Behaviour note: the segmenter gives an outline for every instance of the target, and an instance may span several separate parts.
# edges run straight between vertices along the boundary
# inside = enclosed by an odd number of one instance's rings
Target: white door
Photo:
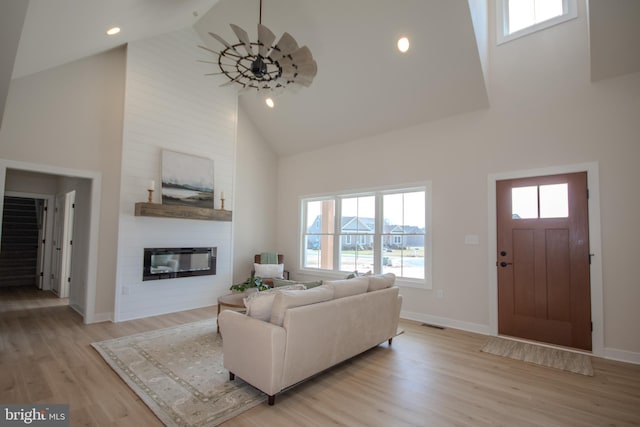
[[[53,224],[53,237],[52,241],[53,245],[53,249],[51,255],[51,273],[50,277],[51,285],[51,290],[58,295],[60,295],[60,281],[61,263],[62,259],[61,255],[62,247],[62,240],[64,221],[64,217],[65,195],[57,195],[55,199],[53,213],[54,217]]]
[[[59,296],[61,298],[68,298],[69,294],[69,287],[71,282],[72,266],[73,225],[74,223],[75,196],[75,191],[71,191],[65,195],[64,219],[62,232],[61,251],[60,291]]]

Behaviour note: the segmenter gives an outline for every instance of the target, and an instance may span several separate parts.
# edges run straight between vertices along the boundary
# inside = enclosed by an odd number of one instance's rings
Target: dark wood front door
[[[496,185],[497,209],[498,329],[500,334],[528,339],[591,351],[591,317],[587,188],[587,172],[568,174],[498,181]]]

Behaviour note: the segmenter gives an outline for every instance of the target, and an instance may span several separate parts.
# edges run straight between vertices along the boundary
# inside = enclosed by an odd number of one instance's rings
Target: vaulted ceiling
[[[355,0],[264,0],[262,22],[278,36],[288,31],[302,46],[307,44],[318,64],[318,73],[312,85],[295,93],[286,93],[275,98],[276,107],[270,110],[264,103],[265,94],[248,93],[240,95],[239,103],[267,141],[280,156],[311,150],[461,113],[488,107],[488,98],[469,5],[485,4],[485,0],[407,0],[385,1]],[[11,76],[17,78],[98,53],[128,42],[192,26],[210,49],[219,50],[221,45],[207,34],[211,30],[234,44],[237,40],[228,24],[233,23],[247,30],[251,39],[256,40],[259,0],[29,0],[26,14],[7,3],[0,5],[1,64],[0,71],[0,118]],[[634,48],[640,40],[640,0],[590,0],[591,66],[594,80],[640,71],[640,50]],[[394,44],[401,34],[410,37],[411,49],[405,54],[399,53]],[[113,24],[124,28],[120,35],[110,38],[103,34]],[[213,56],[194,47],[194,59],[210,60]],[[212,86],[225,82],[220,76],[207,78]]]

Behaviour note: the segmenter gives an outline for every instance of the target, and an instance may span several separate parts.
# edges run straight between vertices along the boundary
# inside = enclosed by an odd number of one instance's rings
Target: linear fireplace
[[[193,248],[144,248],[143,275],[143,281],[186,277],[216,274],[216,266],[217,248],[213,247],[197,247]]]

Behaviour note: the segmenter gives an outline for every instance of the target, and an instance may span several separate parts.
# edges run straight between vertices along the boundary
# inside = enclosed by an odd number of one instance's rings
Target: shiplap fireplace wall
[[[146,201],[148,181],[161,182],[161,153],[163,149],[214,159],[214,188],[216,194],[226,193],[226,209],[232,209],[237,103],[236,93],[228,88],[218,88],[220,82],[204,75],[209,69],[197,59],[206,59],[197,45],[202,43],[194,31],[188,29],[132,43],[128,46],[127,56],[119,226],[116,296],[114,320],[121,321],[210,305],[214,305],[218,296],[228,292],[232,274],[232,227],[230,222],[147,217],[134,216],[134,203]],[[144,247],[217,247],[217,270],[215,275],[142,282]],[[161,204],[161,194],[156,190],[153,201]]]

